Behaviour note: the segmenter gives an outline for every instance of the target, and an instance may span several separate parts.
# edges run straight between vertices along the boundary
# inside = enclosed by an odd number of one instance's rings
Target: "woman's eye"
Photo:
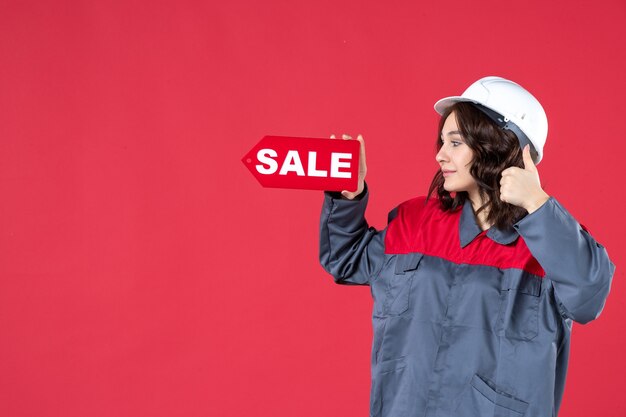
[[[456,141],[450,141],[450,142],[454,148],[455,147],[456,147],[462,144],[464,142]],[[442,146],[445,145],[445,141],[443,139],[441,140]]]

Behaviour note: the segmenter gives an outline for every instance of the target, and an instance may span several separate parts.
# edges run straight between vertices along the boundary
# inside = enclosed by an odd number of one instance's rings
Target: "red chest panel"
[[[385,239],[385,254],[404,254],[414,252],[422,253],[426,255],[439,257],[455,263],[473,264],[491,266],[503,269],[512,268],[522,269],[532,274],[543,277],[545,272],[531,253],[521,236],[508,246],[496,242],[487,236],[487,231],[483,231],[477,236],[465,247],[461,249],[459,231],[462,209],[445,212],[439,208],[439,202],[435,197],[426,202],[426,197],[422,196],[402,203],[398,208],[397,216],[389,223]]]

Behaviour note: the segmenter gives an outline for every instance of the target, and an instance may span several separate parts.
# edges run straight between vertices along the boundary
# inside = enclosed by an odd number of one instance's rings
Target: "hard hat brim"
[[[476,103],[476,101],[469,99],[465,97],[457,96],[451,96],[449,97],[443,98],[439,100],[435,103],[434,108],[437,113],[441,115],[445,112],[445,110],[454,104],[460,102],[469,102]]]

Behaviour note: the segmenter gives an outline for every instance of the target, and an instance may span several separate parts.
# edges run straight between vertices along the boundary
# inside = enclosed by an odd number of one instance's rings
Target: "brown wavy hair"
[[[459,102],[448,108],[441,117],[439,124],[436,147],[437,153],[442,146],[441,135],[445,121],[450,114],[454,112],[459,129],[465,142],[473,152],[472,164],[470,168],[470,173],[476,181],[479,187],[479,194],[486,203],[477,210],[476,215],[483,210],[488,210],[487,222],[502,230],[511,226],[526,215],[527,211],[523,208],[504,202],[500,198],[500,188],[501,172],[505,169],[512,166],[523,168],[523,156],[520,144],[515,134],[498,126],[473,104],[466,102]],[[429,188],[427,200],[436,193],[441,207],[444,211],[453,210],[463,206],[469,196],[466,191],[454,192],[454,197],[444,189],[444,179],[441,170],[437,170]]]

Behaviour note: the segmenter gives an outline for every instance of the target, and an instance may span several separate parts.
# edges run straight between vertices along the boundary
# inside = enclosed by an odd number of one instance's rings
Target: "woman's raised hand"
[[[356,191],[352,192],[345,190],[341,191],[342,196],[346,198],[351,200],[358,196],[363,191],[364,187],[364,180],[367,172],[365,152],[365,147],[363,138],[361,134],[359,134],[356,140],[360,142],[359,166],[358,177],[358,186]],[[342,140],[352,140],[351,136],[342,133]],[[335,140],[335,135],[331,134],[330,138]]]

